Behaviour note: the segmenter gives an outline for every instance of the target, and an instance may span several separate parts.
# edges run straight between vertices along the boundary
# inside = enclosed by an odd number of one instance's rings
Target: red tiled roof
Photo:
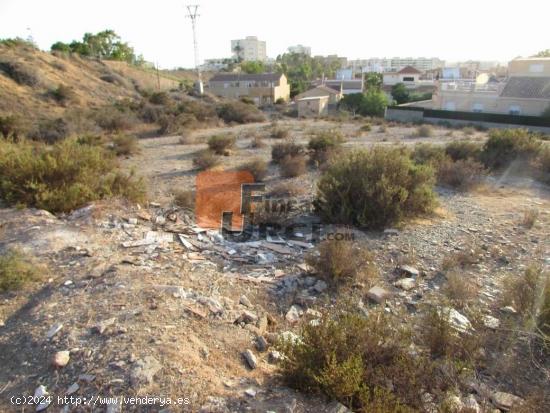
[[[415,68],[411,66],[407,66],[405,67],[396,73],[403,74],[421,74],[422,72]]]

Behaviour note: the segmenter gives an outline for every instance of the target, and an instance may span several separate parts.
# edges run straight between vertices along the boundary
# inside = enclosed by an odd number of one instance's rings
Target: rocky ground
[[[318,318],[335,297],[304,263],[304,256],[316,246],[300,233],[290,237],[254,239],[246,243],[229,243],[216,232],[197,229],[189,212],[171,205],[171,191],[193,187],[192,155],[205,144],[180,145],[176,136],[142,140],[142,152],[125,163],[149,179],[153,201],[144,207],[119,202],[100,202],[60,217],[38,210],[0,209],[0,249],[19,247],[49,267],[41,282],[21,292],[3,293],[0,300],[0,411],[33,411],[35,406],[15,406],[12,396],[27,396],[46,391],[54,397],[48,411],[132,411],[275,412],[344,412],[344,407],[285,388],[278,379],[276,368],[281,355],[272,347],[278,337],[296,334],[301,322]],[[439,190],[439,207],[435,216],[411,222],[401,228],[377,232],[355,232],[356,240],[372,250],[381,276],[375,285],[356,285],[366,310],[381,305],[410,324],[423,307],[438,300],[443,282],[442,260],[454,252],[476,250],[477,262],[461,271],[478,288],[477,299],[481,305],[485,334],[495,334],[514,314],[500,303],[505,278],[520,274],[532,262],[550,267],[550,192],[529,179],[489,179],[482,188],[467,194]],[[514,397],[526,397],[533,385],[549,384],[547,369],[532,367],[514,351],[504,354],[488,351],[486,375],[472,379],[470,393],[461,394],[458,402],[482,411],[507,410]],[[380,133],[375,125],[371,132],[359,132],[360,123],[346,123],[284,121],[299,141],[307,142],[307,132],[319,128],[339,128],[348,138],[347,146],[423,141],[444,142],[453,138],[446,129],[437,129],[433,138],[413,138],[413,127],[396,127]],[[270,148],[249,149],[249,133],[266,133],[269,124],[231,127],[240,138],[237,152],[223,160],[226,168],[236,167],[254,155],[269,159]],[[169,407],[108,404],[99,397],[130,395],[182,398],[182,405]],[[318,171],[293,179],[301,187],[310,189],[303,202],[311,198]],[[534,227],[527,230],[521,223],[524,212],[534,207],[541,213]],[[86,398],[83,406],[59,403],[58,395]],[[273,165],[266,181],[268,188],[282,181]],[[468,328],[470,321],[454,308],[457,328]],[[229,130],[226,129],[201,131],[198,137]],[[476,133],[471,139],[484,139],[484,133]],[[454,138],[466,136],[455,130]]]

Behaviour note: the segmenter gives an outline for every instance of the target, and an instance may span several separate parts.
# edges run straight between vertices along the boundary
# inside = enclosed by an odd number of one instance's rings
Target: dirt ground
[[[92,400],[95,396],[158,395],[189,398],[189,404],[171,407],[167,411],[329,412],[328,401],[298,393],[281,385],[270,351],[256,351],[256,335],[270,336],[299,329],[284,316],[301,295],[323,302],[327,292],[309,294],[317,280],[299,269],[309,249],[288,245],[289,253],[268,252],[269,243],[239,246],[216,242],[214,234],[194,232],[190,216],[172,205],[172,192],[177,189],[193,189],[196,174],[191,161],[196,152],[207,147],[204,142],[209,135],[231,132],[239,138],[231,156],[222,157],[222,168],[232,170],[256,156],[270,161],[271,146],[279,140],[269,138],[270,123],[265,123],[195,131],[196,144],[180,144],[178,136],[140,139],[141,153],[125,160],[123,165],[149,180],[151,204],[139,207],[122,202],[101,202],[59,218],[42,211],[0,209],[0,247],[18,246],[49,267],[43,281],[22,292],[2,293],[0,304],[0,411],[32,411],[34,406],[16,406],[12,396],[31,395],[39,385],[45,385],[50,394],[63,397],[76,382],[79,388],[71,394]],[[441,263],[448,254],[477,246],[486,248],[482,261],[463,273],[480,288],[479,297],[484,312],[504,320],[499,304],[504,279],[520,273],[532,262],[550,266],[550,191],[528,178],[492,177],[481,188],[466,194],[438,188],[439,207],[436,216],[409,223],[392,235],[376,232],[360,232],[360,238],[375,254],[381,284],[395,292],[387,310],[406,319],[417,312],[423,302],[441,294]],[[360,122],[283,120],[279,122],[297,142],[306,144],[311,134],[320,129],[339,129],[346,137],[345,147],[360,148],[375,144],[393,145],[426,142],[441,144],[456,139],[485,140],[485,132],[470,134],[436,127],[431,138],[417,138],[413,126],[393,126],[382,132],[376,124],[369,133],[360,131]],[[549,383],[543,370],[525,369],[525,360],[489,350],[486,384],[494,389],[527,397],[533,384]],[[412,291],[400,291],[393,287],[396,265],[406,261],[423,273]],[[313,169],[292,180],[313,196],[319,172]],[[103,404],[65,407],[54,402],[51,411],[121,411]],[[50,363],[53,353],[69,349],[71,358],[67,367],[53,368]],[[524,212],[536,207],[540,215],[534,227],[526,230],[521,223]],[[277,167],[271,164],[266,182],[268,190],[281,181]],[[258,367],[250,370],[241,353],[250,348],[258,359]],[[253,135],[266,135],[264,148],[252,149],[249,145]],[[161,411],[158,404],[153,407],[124,405],[122,411]],[[192,251],[180,243],[176,234],[183,234],[198,247]],[[171,239],[145,242],[151,234],[170,233]],[[58,322],[64,326],[50,339],[46,333]],[[254,313],[258,321],[241,321],[245,310]],[[488,401],[478,394],[482,406]],[[260,254],[267,261],[258,265]],[[251,302],[243,305],[243,294]],[[155,373],[144,378],[144,370]]]

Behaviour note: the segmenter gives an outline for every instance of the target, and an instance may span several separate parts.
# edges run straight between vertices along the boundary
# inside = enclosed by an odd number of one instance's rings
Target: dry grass
[[[299,154],[294,156],[286,155],[279,163],[280,173],[282,177],[286,178],[290,178],[295,177],[302,175],[306,172],[307,168],[306,157],[303,155]]]
[[[297,196],[302,195],[307,192],[304,187],[292,182],[283,182],[276,185],[269,193],[270,196],[275,197],[284,197]]]
[[[339,240],[325,240],[320,243],[318,249],[318,254],[312,252],[306,259],[307,263],[313,267],[318,275],[330,285],[336,288],[356,282],[361,282],[370,285],[375,281],[378,276],[378,271],[374,265],[373,256],[364,246],[360,246],[351,241]]]
[[[422,125],[417,128],[415,133],[414,136],[419,137],[432,137],[434,134],[434,130],[432,126],[430,125]]]
[[[467,250],[451,253],[445,256],[442,262],[442,270],[447,271],[454,269],[465,269],[470,267],[479,262],[480,258],[480,253],[478,249],[467,249]]]
[[[241,166],[239,169],[249,171],[253,175],[255,182],[262,182],[267,175],[268,171],[268,166],[267,162],[260,158],[255,158]]]
[[[181,190],[177,189],[173,191],[173,201],[175,205],[184,209],[193,210],[195,206],[195,192],[191,190]]]
[[[213,168],[221,163],[219,157],[214,153],[210,150],[202,150],[197,153],[193,158],[193,165],[198,169],[202,171],[207,170]]]
[[[539,212],[537,208],[532,208],[525,211],[521,223],[525,228],[530,229],[534,227],[536,223],[539,216]]]
[[[21,289],[28,283],[39,280],[44,276],[45,268],[34,263],[30,257],[19,251],[14,250],[3,253],[0,257],[0,291],[2,292]]]
[[[474,280],[467,276],[463,272],[457,271],[450,271],[445,276],[447,281],[443,287],[442,290],[445,295],[455,307],[460,309],[465,308],[468,304],[472,303],[477,296],[479,289],[478,285],[474,283]]]
[[[231,134],[225,135],[214,135],[209,138],[207,142],[209,149],[216,154],[220,155],[224,155],[228,154],[230,150],[235,146],[236,140],[235,136]]]

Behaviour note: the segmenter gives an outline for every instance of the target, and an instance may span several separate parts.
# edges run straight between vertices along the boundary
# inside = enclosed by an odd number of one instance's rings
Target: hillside
[[[45,52],[29,47],[11,47],[0,44],[0,113],[14,113],[32,119],[39,117],[43,118],[61,116],[69,107],[73,109],[78,108],[87,109],[109,104],[125,98],[139,98],[139,90],[158,91],[160,83],[160,90],[178,89],[179,83],[176,78],[160,73],[158,79],[156,72],[129,65],[123,62],[103,61],[81,58],[76,55],[67,56]],[[67,108],[51,97],[51,92],[61,85],[73,89],[74,96]],[[17,82],[7,73],[6,63],[15,67],[31,78],[25,85]]]

